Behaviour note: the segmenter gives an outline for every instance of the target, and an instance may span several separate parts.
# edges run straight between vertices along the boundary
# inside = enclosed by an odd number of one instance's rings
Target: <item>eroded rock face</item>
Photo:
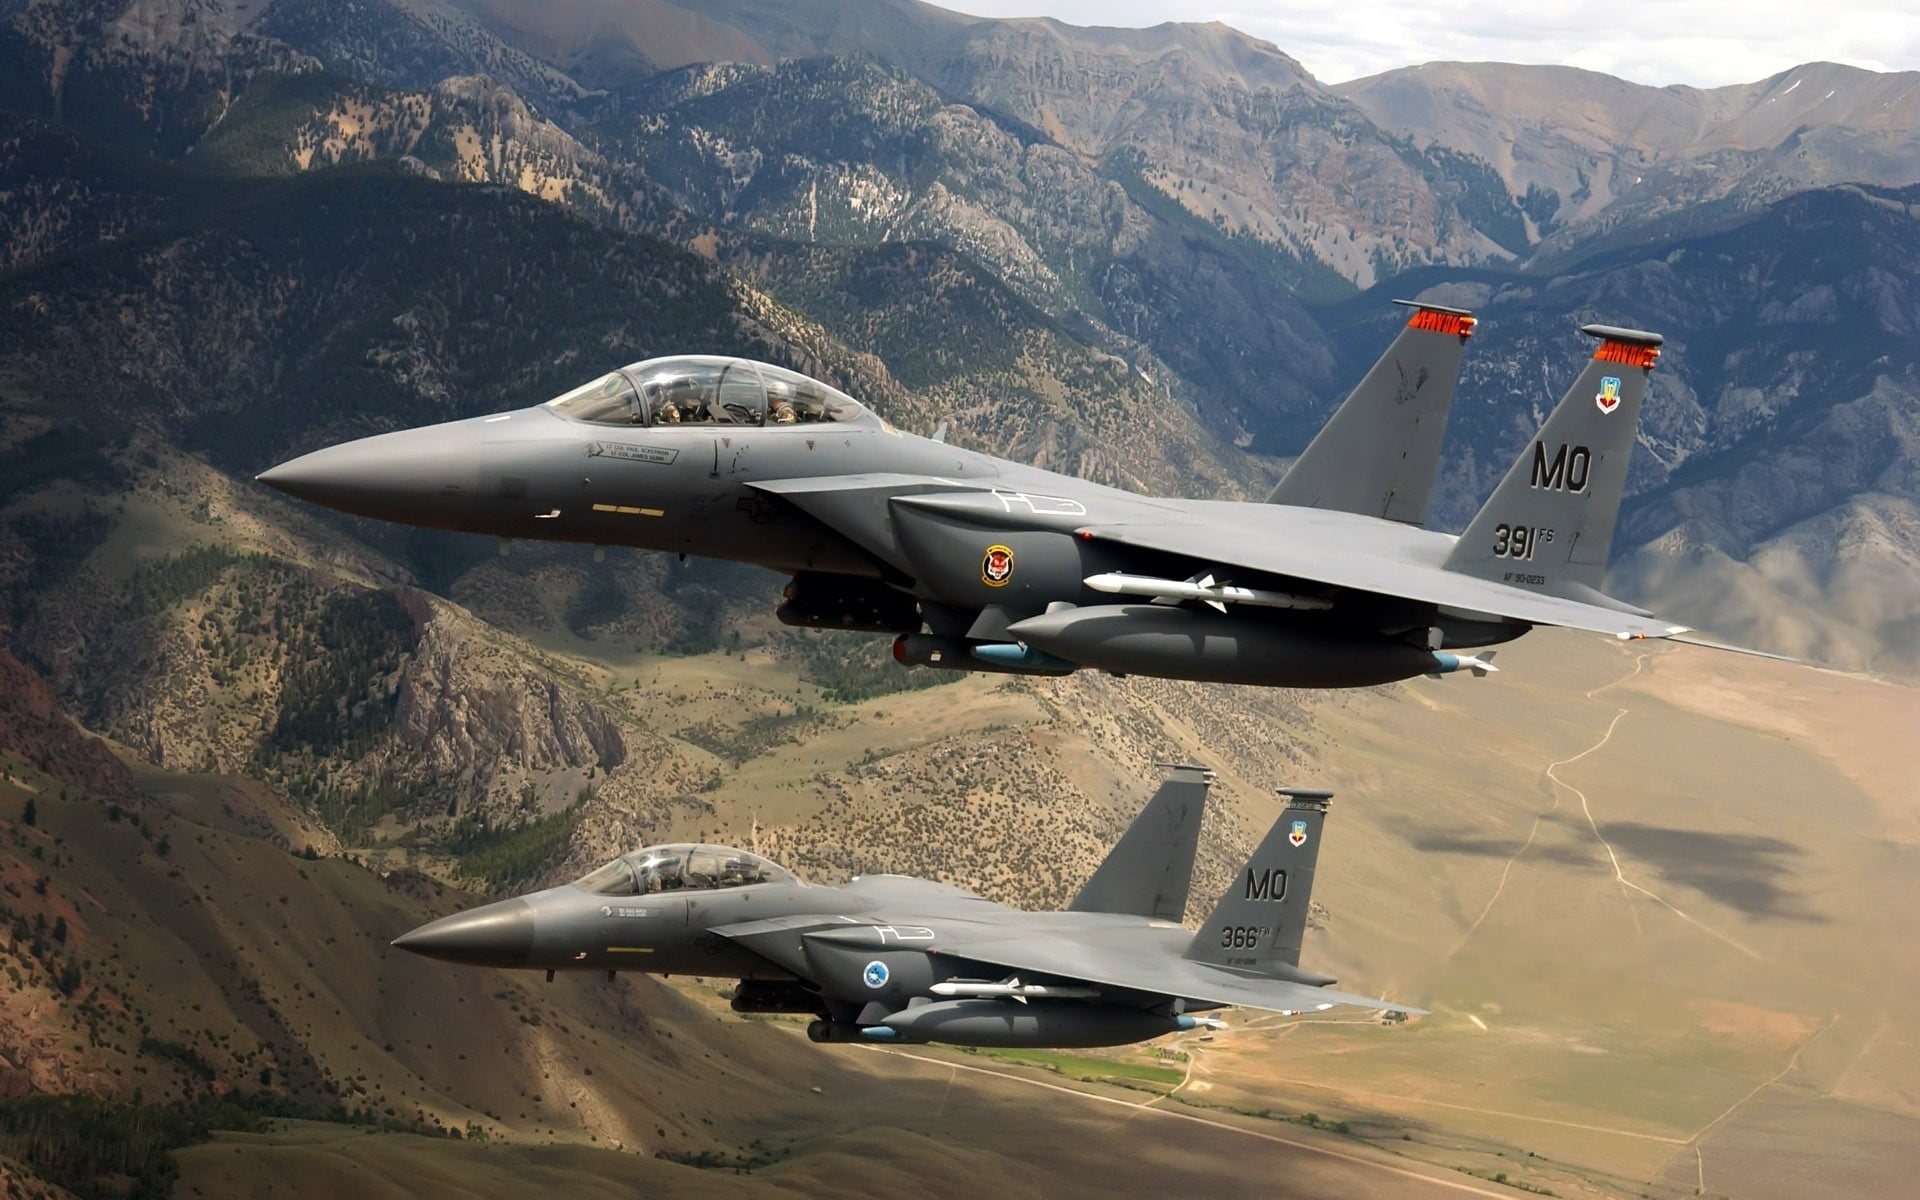
[[[0,648],[0,749],[89,795],[105,800],[127,801],[136,796],[131,774],[103,741],[87,736],[67,718],[45,681],[5,650]]]
[[[409,591],[405,602],[419,614],[420,642],[397,683],[394,736],[422,754],[429,770],[468,778],[477,789],[492,790],[497,783],[551,773],[612,771],[628,758],[627,738],[618,719],[605,707],[565,685],[552,663],[538,662],[462,610],[423,593]]]

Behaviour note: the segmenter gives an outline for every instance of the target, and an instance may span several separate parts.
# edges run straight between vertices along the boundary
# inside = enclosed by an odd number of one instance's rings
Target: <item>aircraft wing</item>
[[[1663,638],[1687,632],[1689,627],[1679,626],[1585,588],[1590,600],[1529,590],[1525,569],[1517,570],[1510,584],[1446,570],[1442,565],[1455,540],[1449,536],[1350,514],[1270,507],[1221,513],[1218,520],[1090,524],[1076,530],[1083,537],[1203,562],[1221,574],[1235,567],[1314,584],[1430,603],[1463,612],[1609,634],[1622,638]]]
[[[1193,935],[1190,930],[1168,926],[1175,938],[1143,938],[1140,925],[1118,926],[1110,930],[1067,929],[1044,932],[982,926],[966,929],[953,922],[937,922],[933,952],[993,965],[1015,973],[1056,977],[1092,985],[1201,1002],[1283,1012],[1312,1012],[1342,1004],[1423,1015],[1427,1010],[1400,1003],[1267,976],[1244,973],[1179,957],[1179,951]]]

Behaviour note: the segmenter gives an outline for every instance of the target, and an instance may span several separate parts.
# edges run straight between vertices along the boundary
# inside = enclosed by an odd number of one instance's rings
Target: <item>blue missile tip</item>
[[[987,643],[974,646],[970,652],[976,659],[998,665],[1042,672],[1070,673],[1078,669],[1078,664],[1018,643]]]
[[[1199,1021],[1194,1017],[1186,1015],[1181,1015],[1175,1018],[1176,1028],[1181,1031],[1186,1031],[1195,1028],[1199,1025]]]
[[[1436,651],[1433,655],[1438,672],[1454,672],[1460,669],[1460,659],[1458,655],[1450,653]]]
[[[871,1040],[886,1041],[896,1040],[899,1036],[898,1030],[885,1026],[866,1026],[859,1031],[863,1037]]]

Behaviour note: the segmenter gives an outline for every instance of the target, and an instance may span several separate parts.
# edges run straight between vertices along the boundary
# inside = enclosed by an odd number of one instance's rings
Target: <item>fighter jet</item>
[[[1063,1048],[1120,1045],[1220,1022],[1206,1013],[1229,1005],[1284,1012],[1319,1011],[1341,1004],[1413,1014],[1424,1010],[1328,989],[1335,980],[1298,967],[1329,792],[1281,788],[1288,805],[1196,933],[1182,926],[1211,772],[1195,766],[1177,766],[1064,912],[1020,912],[954,886],[898,875],[862,875],[839,887],[810,886],[758,854],[725,846],[682,844],[652,846],[621,856],[574,882],[432,921],[394,940],[395,947],[462,964],[561,971],[637,971],[738,979],[731,1007],[741,1013],[814,1013],[807,1033],[815,1042],[934,1042],[974,1046]]]
[[[838,390],[782,366],[717,356],[660,357],[616,370],[536,407],[367,438],[307,454],[262,473],[260,482],[320,505],[379,519],[500,536],[620,545],[752,562],[792,576],[777,616],[790,625],[893,633],[899,662],[960,670],[1058,675],[1085,667],[1192,680],[1303,687],[1363,686],[1421,675],[1492,672],[1491,656],[1455,652],[1510,641],[1537,625],[1561,625],[1625,638],[1676,637],[1686,630],[1600,592],[1641,404],[1663,340],[1658,334],[1592,324],[1582,331],[1601,340],[1586,368],[1461,537],[1422,529],[1463,350],[1476,322],[1467,311],[1415,303],[1408,324],[1263,503],[1145,497],[904,433]]]

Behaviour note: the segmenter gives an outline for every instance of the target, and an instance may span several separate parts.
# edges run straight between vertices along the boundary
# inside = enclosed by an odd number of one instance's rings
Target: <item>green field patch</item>
[[[1081,1081],[1115,1081],[1177,1086],[1184,1077],[1184,1070],[1135,1062],[1074,1055],[1049,1050],[992,1048],[968,1051],[1002,1062],[1038,1067]]]
[[[496,826],[483,817],[462,817],[447,837],[444,848],[459,859],[459,873],[482,882],[495,891],[508,891],[529,885],[550,870],[566,853],[582,812],[578,805],[514,826]]]

